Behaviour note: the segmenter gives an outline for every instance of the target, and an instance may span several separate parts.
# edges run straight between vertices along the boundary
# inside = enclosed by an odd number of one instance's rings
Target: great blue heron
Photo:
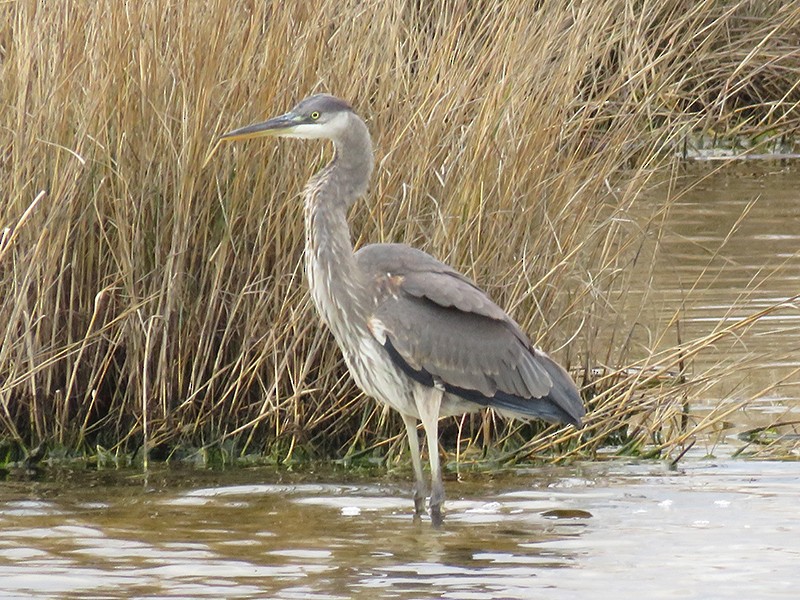
[[[354,251],[346,218],[348,209],[367,189],[374,161],[370,135],[365,124],[346,101],[322,93],[304,99],[286,114],[225,133],[221,139],[232,140],[271,136],[332,140],[335,154],[330,163],[310,179],[305,188],[305,263],[312,296],[320,315],[334,335],[353,378],[362,391],[400,412],[406,427],[416,481],[414,495],[416,517],[425,513],[425,486],[416,424],[421,420],[426,434],[431,473],[430,517],[435,527],[441,525],[444,494],[438,451],[438,421],[442,416],[457,415],[489,407],[512,416],[580,426],[585,410],[577,388],[565,370],[532,345],[518,325],[471,280],[426,253],[403,244],[372,244]]]

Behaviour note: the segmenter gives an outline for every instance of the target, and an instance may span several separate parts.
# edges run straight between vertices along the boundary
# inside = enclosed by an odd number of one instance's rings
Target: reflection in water
[[[681,472],[664,471],[659,464],[602,464],[512,472],[490,478],[474,474],[453,489],[461,496],[451,500],[445,529],[435,532],[427,522],[414,523],[408,511],[406,484],[343,484],[249,485],[240,481],[275,478],[275,472],[208,473],[209,480],[228,484],[215,488],[197,481],[170,483],[168,474],[158,487],[145,488],[91,480],[64,484],[7,483],[0,490],[0,595],[5,598],[353,598],[529,598],[543,595],[553,598],[598,598],[598,590],[614,590],[614,598],[704,598],[779,597],[794,591],[800,547],[796,505],[800,484],[792,463],[694,461]],[[586,511],[591,517],[549,520],[542,513],[556,509]]]

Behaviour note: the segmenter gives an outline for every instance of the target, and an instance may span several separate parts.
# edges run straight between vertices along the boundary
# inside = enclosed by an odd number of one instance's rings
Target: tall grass
[[[645,234],[625,216],[641,190],[673,163],[687,135],[700,130],[795,132],[800,122],[800,9],[795,3],[691,1],[501,2],[438,3],[323,0],[315,3],[205,2],[82,0],[47,2],[0,2],[0,266],[0,436],[23,446],[47,443],[82,450],[99,445],[124,454],[137,448],[145,437],[156,450],[227,443],[236,453],[267,452],[283,458],[305,454],[356,453],[393,442],[400,422],[358,393],[308,299],[301,267],[302,219],[297,196],[305,180],[326,158],[315,145],[252,144],[226,148],[203,168],[217,133],[282,111],[310,92],[328,91],[348,99],[367,120],[374,139],[378,165],[370,196],[350,215],[357,244],[399,240],[424,248],[472,276],[537,339],[597,394],[581,444],[575,434],[554,431],[521,448],[556,456],[567,451],[590,452],[615,437],[635,413],[665,420],[694,390],[691,383],[653,388],[652,384],[710,340],[692,340],[657,357],[636,355],[624,344],[632,326],[613,307],[626,291]],[[528,435],[484,415],[451,422],[445,429],[467,450],[494,440],[513,449]],[[637,363],[658,369],[611,372]],[[687,434],[683,428],[663,442],[668,446]]]

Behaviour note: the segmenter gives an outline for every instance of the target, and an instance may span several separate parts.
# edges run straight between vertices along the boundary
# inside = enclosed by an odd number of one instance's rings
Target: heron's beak
[[[249,139],[258,137],[277,136],[290,132],[295,127],[302,122],[302,118],[290,112],[270,119],[266,121],[253,124],[224,133],[219,139],[223,141],[229,141]]]

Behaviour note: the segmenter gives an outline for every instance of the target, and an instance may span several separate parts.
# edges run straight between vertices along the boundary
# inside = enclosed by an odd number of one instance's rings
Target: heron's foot
[[[424,488],[424,484],[420,484],[419,482],[414,485],[414,492],[413,496],[415,509],[415,519],[423,515],[428,514],[425,507],[426,501],[426,497]]]
[[[434,482],[432,493],[430,499],[430,513],[432,524],[436,529],[442,526],[443,522],[442,506],[444,502],[444,490],[440,483],[438,486]]]
[[[425,501],[425,497],[415,494],[414,498],[415,512],[415,517],[419,517],[426,514]]]
[[[433,528],[440,528],[443,524],[443,515],[441,511],[441,504],[437,504],[435,505],[431,505],[430,510],[430,515]]]

